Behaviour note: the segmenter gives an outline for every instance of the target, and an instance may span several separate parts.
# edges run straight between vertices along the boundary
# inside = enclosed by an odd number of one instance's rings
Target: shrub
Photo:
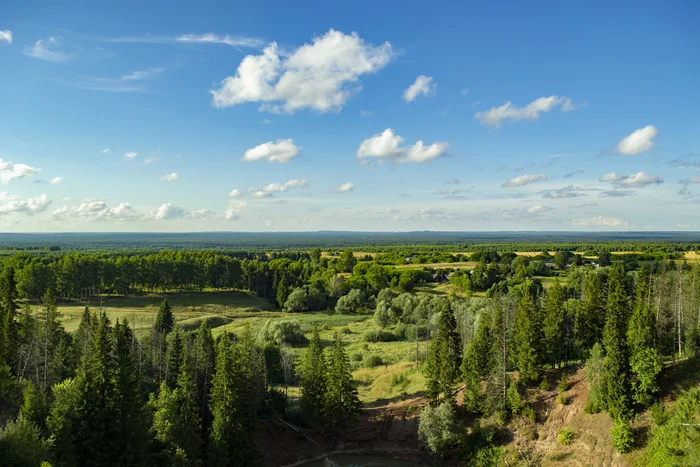
[[[588,414],[593,414],[598,413],[602,410],[601,409],[594,401],[588,400],[584,407],[584,412]]]
[[[261,342],[273,341],[280,345],[284,343],[292,345],[299,344],[305,344],[307,341],[299,321],[295,320],[275,320],[277,321],[268,320],[265,324],[260,332],[259,338]]]
[[[559,444],[566,445],[570,445],[573,439],[574,434],[572,430],[566,429],[561,429],[558,434],[557,441]]]
[[[352,332],[348,326],[345,326],[340,329],[341,334],[352,334]]]
[[[656,401],[650,408],[651,415],[654,421],[657,426],[663,426],[668,419],[668,414],[665,409],[662,403]]]
[[[506,395],[506,400],[508,407],[513,414],[517,414],[521,412],[522,408],[522,399],[519,390],[517,382],[511,381],[508,387]]]
[[[568,405],[569,404],[569,400],[568,397],[561,393],[560,393],[557,398],[557,402],[560,404],[564,405]]]
[[[289,295],[284,303],[284,311],[291,312],[303,312],[308,310],[307,299],[308,295],[306,290],[302,288],[295,288]]]
[[[634,444],[634,437],[632,429],[626,421],[622,420],[617,420],[611,432],[613,444],[617,451],[621,453],[626,453],[631,451]]]
[[[534,423],[538,422],[537,421],[537,416],[535,412],[531,407],[527,406],[522,409],[522,415]]]
[[[365,365],[368,367],[374,367],[379,366],[383,364],[382,358],[378,355],[374,354],[368,354],[365,359]]]
[[[419,422],[418,432],[420,437],[426,442],[431,451],[441,456],[446,455],[450,449],[456,444],[459,438],[459,428],[453,407],[449,402],[443,402],[435,408],[428,404],[423,410]]]
[[[570,383],[567,376],[563,374],[558,384],[558,390],[560,394],[570,389]]]
[[[363,336],[363,340],[366,342],[370,342],[374,343],[381,342],[389,342],[395,340],[395,335],[390,332],[379,329],[367,332]]]
[[[405,374],[407,373],[402,373],[397,375],[393,375],[391,381],[391,386],[394,387],[399,387],[404,388],[408,385],[410,381],[410,377]]]
[[[363,356],[362,353],[358,352],[351,354],[351,360],[357,362],[361,361],[363,360]]]
[[[358,289],[352,289],[348,294],[339,298],[336,304],[335,311],[340,314],[354,314],[359,313],[360,309],[365,303],[365,298],[363,292]]]
[[[540,389],[543,391],[549,391],[550,389],[550,384],[546,376],[544,376],[540,384]]]

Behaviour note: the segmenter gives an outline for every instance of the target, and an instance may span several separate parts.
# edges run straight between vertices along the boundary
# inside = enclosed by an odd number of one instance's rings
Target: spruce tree
[[[170,336],[167,357],[166,382],[171,389],[175,387],[180,373],[180,366],[183,361],[183,356],[186,352],[185,339],[183,334],[179,327],[172,332]]]
[[[619,264],[615,264],[612,268],[609,280],[605,327],[603,333],[603,344],[605,351],[605,380],[607,409],[614,420],[628,418],[630,414],[630,402],[629,352],[627,344],[627,327],[629,316],[629,306],[630,298],[626,288],[626,279],[623,267]]]
[[[520,373],[520,380],[527,385],[536,382],[539,378],[538,352],[539,342],[539,336],[537,326],[537,308],[531,291],[527,289],[520,299],[517,307],[514,340],[515,348],[515,359],[517,367]]]
[[[324,415],[325,403],[325,396],[327,388],[327,365],[318,330],[314,330],[312,337],[304,358],[301,369],[301,387],[300,404],[303,418],[312,426],[323,426],[325,421]]]
[[[11,369],[16,376],[19,359],[18,354],[19,344],[19,333],[18,324],[16,320],[17,311],[19,307],[17,301],[17,292],[14,269],[10,266],[4,269],[0,275],[0,366],[4,361]]]
[[[483,402],[484,396],[481,385],[482,380],[486,378],[492,370],[494,361],[492,352],[493,336],[489,313],[483,313],[481,323],[475,337],[467,346],[461,366],[462,376],[466,386],[464,397],[465,401],[465,406],[472,412],[480,412],[483,408]]]
[[[327,390],[325,400],[325,412],[327,425],[340,428],[342,434],[345,425],[353,420],[359,415],[360,403],[355,385],[352,380],[352,376],[349,362],[341,341],[340,334],[336,332],[334,345],[330,353],[328,361],[327,383],[326,384]]]
[[[504,315],[503,308],[500,297],[496,296],[494,300],[494,312],[492,328],[493,339],[490,351],[493,364],[491,373],[488,380],[487,388],[488,406],[493,410],[506,410],[506,396],[508,383],[509,379],[507,375],[508,359],[508,328]]]
[[[168,302],[166,297],[161,304],[155,321],[155,330],[163,335],[167,335],[173,330],[174,326],[174,319],[171,307]]]
[[[453,400],[452,389],[459,375],[459,371],[462,360],[462,346],[454,314],[450,305],[446,305],[440,315],[437,332],[430,346],[428,356],[428,364],[426,369],[427,383],[426,395],[436,404],[441,394],[449,400]]]
[[[546,361],[554,368],[557,364],[561,364],[565,358],[566,332],[566,311],[565,307],[566,301],[565,289],[557,280],[549,290],[544,299],[542,330],[542,349],[546,354]]]
[[[202,431],[206,439],[208,435],[212,417],[209,407],[209,393],[211,386],[212,377],[214,373],[216,356],[215,353],[215,345],[211,330],[203,321],[195,336],[193,348],[193,362],[197,391],[197,403],[202,425]]]
[[[597,342],[602,342],[602,333],[605,321],[605,301],[603,293],[602,284],[599,275],[594,272],[589,272],[586,276],[583,283],[583,289],[581,301],[575,320],[575,332],[578,349],[580,354],[583,358],[587,358],[591,348]]]
[[[114,344],[114,377],[115,387],[114,400],[115,438],[112,442],[118,457],[118,464],[125,465],[138,465],[145,461],[148,429],[139,388],[138,374],[133,353],[135,338],[126,318],[121,324],[117,319],[113,332]]]
[[[167,363],[165,360],[167,348],[167,336],[173,330],[174,324],[174,319],[171,308],[166,299],[164,299],[160,306],[152,331],[152,342],[153,347],[152,351],[153,365],[157,373],[157,380],[158,384],[165,380],[167,372]]]
[[[80,361],[83,357],[89,351],[97,324],[97,318],[94,313],[91,312],[88,306],[85,306],[80,322],[77,328],[73,333],[73,337],[72,342],[74,355],[76,360]]]

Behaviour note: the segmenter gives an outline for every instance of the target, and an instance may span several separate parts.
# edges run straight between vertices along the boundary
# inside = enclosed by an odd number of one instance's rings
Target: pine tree
[[[73,350],[76,360],[80,361],[90,348],[97,324],[97,319],[94,313],[91,312],[88,306],[85,306],[80,322],[77,328],[73,333]]]
[[[328,366],[327,381],[326,385],[327,389],[325,400],[325,408],[326,422],[328,426],[339,426],[342,434],[345,424],[354,420],[359,414],[360,404],[356,388],[352,380],[352,376],[349,362],[341,341],[340,334],[336,333],[334,346],[330,353],[328,361]]]
[[[629,315],[629,306],[630,298],[626,289],[626,280],[624,271],[621,265],[617,264],[612,267],[609,280],[605,327],[603,333],[603,344],[605,351],[605,379],[607,407],[612,419],[626,419],[630,414],[629,350],[627,344],[627,326]]]
[[[175,328],[174,332],[171,332],[167,355],[166,382],[171,389],[175,387],[180,373],[180,366],[183,361],[183,356],[186,352],[185,343],[185,339],[180,328]]]
[[[113,332],[114,346],[114,379],[115,385],[114,400],[115,438],[113,442],[119,465],[137,465],[144,462],[146,454],[147,424],[143,410],[143,405],[139,390],[139,384],[133,352],[135,337],[126,318],[121,324],[117,319]]]
[[[437,402],[441,394],[448,399],[454,398],[451,392],[459,374],[459,370],[462,359],[462,346],[454,314],[449,304],[441,313],[437,332],[433,341],[430,346],[426,374],[428,380],[426,394],[433,402]]]
[[[325,357],[318,330],[314,330],[312,338],[308,347],[302,364],[301,373],[301,387],[300,404],[303,416],[310,425],[315,426],[320,426],[324,425],[324,414],[325,396],[327,389],[327,366]]]
[[[158,313],[156,317],[155,326],[154,326],[156,331],[163,335],[167,335],[173,330],[174,326],[174,319],[171,307],[166,299],[164,299],[160,306]]]
[[[565,306],[566,300],[565,289],[557,280],[549,290],[544,300],[542,330],[542,348],[546,353],[546,360],[553,368],[565,360],[566,330],[566,311]]]
[[[537,327],[537,309],[531,291],[526,291],[519,300],[516,315],[515,332],[514,336],[515,352],[515,358],[516,364],[520,373],[520,380],[527,385],[536,382],[539,378],[538,352],[539,342],[539,337]]]
[[[589,272],[584,279],[582,298],[575,321],[575,332],[578,350],[582,357],[586,358],[590,350],[595,343],[602,341],[602,333],[605,321],[605,302],[600,278],[598,274],[594,272]]]
[[[167,347],[167,337],[174,327],[174,319],[171,308],[166,299],[164,299],[160,306],[152,332],[152,342],[153,347],[152,351],[153,365],[157,373],[157,380],[158,384],[166,379],[167,371],[167,363],[165,359]]]

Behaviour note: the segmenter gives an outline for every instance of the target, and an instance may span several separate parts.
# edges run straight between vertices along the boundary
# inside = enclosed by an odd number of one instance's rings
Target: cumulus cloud
[[[418,141],[414,145],[404,146],[400,146],[404,141],[403,137],[394,134],[393,130],[390,128],[385,130],[381,134],[377,134],[363,141],[358,148],[356,155],[358,159],[371,158],[378,158],[381,160],[391,160],[401,163],[409,162],[420,163],[427,162],[440,157],[445,154],[449,144],[440,142],[425,146],[423,141]]]
[[[167,174],[161,177],[161,181],[162,180],[170,182],[176,181],[179,179],[179,175],[175,172],[169,174]]]
[[[144,165],[149,165],[156,161],[158,159],[154,158],[156,157],[150,156],[144,160]]]
[[[183,207],[176,206],[171,203],[165,203],[158,208],[153,217],[158,220],[170,220],[179,219],[183,218],[187,216],[187,212]]]
[[[17,196],[4,192],[0,192],[0,215],[16,212],[30,215],[44,212],[53,202],[48,198],[47,195],[42,193],[40,196],[23,200]]]
[[[612,217],[597,216],[593,218],[580,218],[572,220],[572,225],[578,227],[594,227],[617,228],[628,228],[628,221]]]
[[[27,177],[37,173],[41,170],[28,165],[19,163],[15,164],[10,161],[4,161],[0,158],[0,182],[6,184],[13,180]]]
[[[307,108],[320,112],[339,111],[351,96],[361,89],[359,82],[361,77],[381,70],[393,57],[392,45],[387,42],[379,46],[368,44],[355,33],[348,35],[332,29],[325,34],[289,53],[282,51],[274,41],[265,47],[261,55],[248,55],[240,63],[235,75],[224,79],[219,88],[211,91],[214,107],[226,107],[251,102],[263,103],[260,110],[291,113]]]
[[[333,188],[334,193],[345,193],[354,191],[355,187],[355,186],[352,182],[347,182],[342,184],[337,187]]]
[[[11,44],[12,42],[12,31],[8,30],[0,30],[0,44],[4,43],[7,44]]]
[[[54,36],[44,39],[40,39],[32,46],[27,46],[24,50],[24,54],[31,57],[55,63],[65,63],[71,60],[74,56],[61,50],[63,39],[61,36]]]
[[[500,186],[502,187],[521,187],[530,184],[535,183],[542,180],[546,180],[546,176],[543,174],[526,174],[509,179]]]
[[[548,206],[539,205],[535,205],[535,206],[530,207],[527,209],[528,213],[538,213],[545,212],[553,210],[554,209]]]
[[[131,160],[137,157],[138,155],[138,153],[134,152],[127,152],[124,154],[124,158],[127,160]]]
[[[114,221],[119,223],[129,221],[135,221],[145,218],[129,203],[120,203],[117,207],[109,208],[103,200],[87,199],[82,201],[79,205],[70,207],[65,205],[60,207],[50,215],[57,220],[71,220],[78,219],[90,222],[101,221]]]
[[[53,177],[49,182],[49,184],[60,184],[62,181],[63,180],[62,177]]]
[[[275,142],[269,141],[247,150],[242,157],[241,161],[254,161],[263,159],[272,162],[276,162],[285,163],[289,162],[299,155],[301,149],[295,145],[292,138],[283,140],[279,139]]]
[[[252,187],[248,189],[248,194],[253,197],[258,198],[265,198],[274,197],[275,193],[285,192],[291,189],[304,188],[308,186],[307,180],[303,179],[293,179],[283,183],[272,183],[260,188]]]
[[[604,190],[599,193],[599,196],[610,197],[618,197],[633,196],[636,192],[632,190]]]
[[[548,97],[541,97],[533,101],[524,107],[519,107],[515,106],[509,101],[499,107],[493,107],[487,111],[475,113],[475,118],[479,120],[481,124],[491,126],[496,128],[500,127],[503,121],[534,120],[539,118],[542,113],[546,113],[558,107],[565,112],[571,111],[576,109],[570,98],[562,96],[553,95]]]
[[[606,174],[600,178],[600,182],[608,182],[621,187],[642,187],[654,184],[660,184],[664,183],[663,178],[650,175],[642,171],[641,171],[634,174],[627,176],[614,172]]]
[[[228,35],[218,35],[211,33],[206,33],[204,34],[183,34],[176,37],[174,41],[184,43],[209,44],[221,44],[228,45],[235,48],[243,47],[256,48],[260,47],[264,44],[261,39],[245,37],[236,37]]]
[[[636,130],[626,137],[619,141],[616,148],[617,152],[622,155],[634,155],[651,150],[653,146],[653,140],[658,134],[658,129],[652,125],[647,126]]]
[[[242,192],[238,189],[234,189],[230,192],[229,192],[228,196],[233,197],[237,197],[242,195]]]
[[[437,85],[430,76],[420,75],[416,79],[403,93],[403,99],[407,102],[411,102],[420,95],[427,96],[431,93],[436,89]]]

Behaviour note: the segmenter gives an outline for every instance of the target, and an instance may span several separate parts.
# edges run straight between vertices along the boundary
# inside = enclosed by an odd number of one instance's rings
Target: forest
[[[554,242],[531,245],[528,236],[519,243],[476,248],[468,242],[448,250],[439,245],[345,248],[234,249],[216,248],[159,250],[133,249],[8,248],[0,261],[0,452],[3,465],[33,466],[112,465],[283,465],[303,460],[308,452],[272,458],[261,433],[285,429],[316,456],[348,445],[362,450],[370,441],[357,441],[358,429],[370,422],[370,413],[381,412],[384,421],[399,408],[416,441],[401,447],[400,455],[427,464],[504,465],[554,465],[590,456],[581,446],[590,435],[618,465],[698,465],[700,461],[700,272],[696,243],[635,244]],[[552,425],[559,412],[568,414],[569,424]],[[128,304],[140,304],[130,315],[119,310]],[[200,305],[215,296],[220,306]],[[242,299],[258,308],[237,306]],[[382,450],[382,444],[373,440],[372,449]]]

